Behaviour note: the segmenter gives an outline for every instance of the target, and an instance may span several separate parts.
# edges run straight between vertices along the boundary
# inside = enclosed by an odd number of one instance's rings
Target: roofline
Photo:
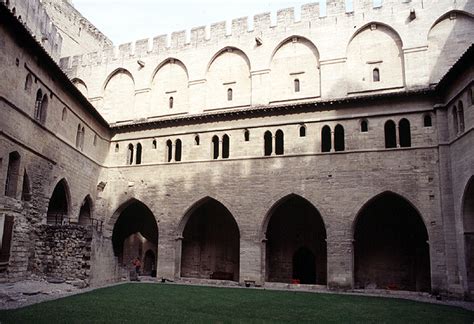
[[[465,67],[471,65],[474,60],[474,43],[471,43],[470,47],[464,52],[461,56],[453,65],[441,79],[435,87],[435,90],[440,92],[444,91],[444,88],[450,84],[457,76],[461,74],[465,71]]]

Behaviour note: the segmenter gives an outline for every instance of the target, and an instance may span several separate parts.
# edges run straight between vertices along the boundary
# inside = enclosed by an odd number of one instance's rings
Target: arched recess
[[[206,197],[195,204],[185,215],[178,230],[182,233],[181,256],[181,277],[191,277],[195,278],[239,281],[240,234],[238,226],[233,216],[227,208],[220,202],[210,197]]]
[[[114,217],[116,220],[113,227],[112,240],[114,254],[118,259],[119,266],[130,268],[133,260],[137,257],[144,263],[147,251],[152,251],[155,256],[154,264],[157,265],[156,261],[159,233],[157,223],[155,217],[149,208],[143,203],[135,199],[131,199],[125,203],[115,212]]]
[[[120,68],[111,73],[109,77],[108,77],[104,86],[104,91],[102,113],[109,122],[112,122],[133,119],[135,115],[134,107],[135,97],[135,85],[134,80],[130,72],[124,69]]]
[[[474,176],[472,176],[469,181],[466,187],[463,198],[462,202],[463,202],[462,206],[464,235],[465,247],[465,262],[467,278],[467,288],[471,298],[474,290]]]
[[[303,284],[315,284],[326,285],[327,279],[327,261],[326,228],[320,213],[310,202],[298,195],[292,194],[283,198],[272,207],[266,217],[263,227],[265,235],[264,239],[266,243],[265,252],[265,280],[271,282],[280,282],[289,283],[293,280],[298,280]]]
[[[427,56],[429,64],[429,80],[431,84],[439,82],[440,80],[467,49],[472,44],[474,37],[474,17],[470,14],[466,12],[457,10],[453,10],[445,14],[436,20],[430,29],[428,36],[428,47]]]
[[[47,224],[54,225],[59,225],[69,218],[68,217],[70,209],[70,196],[69,186],[66,179],[62,178],[56,185],[49,201],[47,213]]]
[[[188,111],[188,84],[189,80],[187,70],[184,64],[180,61],[173,58],[169,58],[159,65],[155,71],[151,83],[151,110],[159,114],[164,114],[171,113],[169,109],[172,109],[172,113]]]
[[[206,78],[207,78],[207,108],[220,108],[232,106],[247,106],[251,104],[251,93],[250,62],[246,54],[242,51],[236,48],[231,47],[227,47],[218,52],[212,59],[208,67]],[[228,94],[230,88],[232,93],[231,100],[228,100]]]
[[[385,192],[369,200],[359,212],[354,223],[354,274],[355,288],[365,288],[390,289],[414,291],[430,291],[431,286],[430,271],[430,260],[428,238],[428,233],[422,217],[409,201],[397,194],[390,192]]]
[[[88,89],[84,81],[78,78],[74,78],[73,80],[72,78],[72,82],[81,93],[87,98],[88,96]]]
[[[81,206],[78,219],[78,224],[80,225],[87,226],[92,224],[92,200],[90,196],[91,195],[87,195],[83,201],[81,205]]]
[[[286,39],[279,44],[274,51],[270,63],[271,97],[270,101],[277,101],[300,98],[311,98],[320,96],[320,80],[319,53],[316,47],[312,42],[305,38],[300,36],[293,36]]]
[[[402,41],[398,33],[389,26],[376,22],[371,22],[358,30],[351,39],[347,47],[347,73],[348,93],[389,88],[403,87],[405,83],[404,80],[404,62],[402,49],[403,45]],[[378,79],[374,80],[374,71],[376,68],[378,72]]]

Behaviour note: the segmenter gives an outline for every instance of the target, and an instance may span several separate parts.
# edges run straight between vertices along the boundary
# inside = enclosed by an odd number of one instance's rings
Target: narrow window
[[[81,130],[80,141],[80,148],[82,151],[84,146],[85,130],[83,126]]]
[[[134,152],[134,148],[133,144],[129,144],[128,146],[127,155],[127,163],[128,165],[132,165],[133,164]]]
[[[10,257],[11,244],[13,231],[14,221],[14,216],[9,215],[5,215],[4,218],[3,226],[2,230],[3,236],[0,249],[0,262],[7,265]]]
[[[373,69],[373,82],[379,82],[380,80],[380,73],[378,68],[374,68],[376,69]]]
[[[465,129],[464,114],[463,104],[462,101],[459,101],[458,104],[458,110],[459,126],[459,130],[461,133],[464,132]]]
[[[364,120],[361,121],[360,126],[361,128],[361,132],[368,132],[368,121],[364,119]]]
[[[31,90],[32,80],[32,76],[29,72],[26,78],[24,88],[26,91],[30,91]]]
[[[9,158],[5,188],[5,195],[9,197],[16,198],[17,193],[17,189],[19,177],[20,167],[20,157],[19,153],[15,151],[9,154]]]
[[[196,146],[199,146],[200,144],[200,139],[199,135],[196,135],[194,139],[194,142]]]
[[[212,155],[213,159],[218,159],[219,155],[219,139],[216,135],[212,137]]]
[[[61,119],[62,121],[66,121],[67,115],[67,109],[65,106],[62,111]]]
[[[171,140],[167,140],[166,144],[167,148],[167,159],[166,157],[167,162],[171,162],[172,160],[172,142]]]
[[[136,158],[135,160],[137,165],[141,164],[142,158],[142,147],[141,143],[138,143],[136,147]]]
[[[175,161],[177,162],[181,161],[182,155],[182,143],[180,139],[177,139],[175,142]]]
[[[48,97],[45,93],[41,102],[40,107],[38,114],[38,120],[43,124],[45,123],[46,119],[48,104]]]
[[[306,137],[306,129],[305,125],[301,125],[299,129],[299,136],[302,137]]]
[[[399,139],[400,147],[411,147],[411,135],[410,124],[408,120],[404,118],[405,119],[400,120],[399,125]]]
[[[424,117],[424,127],[432,127],[432,119],[430,114],[426,114]]]
[[[295,79],[294,82],[294,92],[300,92],[300,81],[299,79]]]
[[[275,136],[275,154],[278,155],[283,155],[284,153],[284,135],[283,131],[279,130],[277,130]]]
[[[157,142],[155,138],[152,142],[152,149],[157,149]]]
[[[93,145],[96,146],[97,144],[97,134],[94,134]]]
[[[468,96],[470,103],[470,105],[474,105],[474,92],[472,86],[468,91]]]
[[[233,99],[233,91],[230,87],[227,91],[227,99],[228,101],[232,101]]]
[[[321,152],[330,152],[332,144],[331,143],[331,131],[330,127],[326,125],[326,126],[323,127],[321,133]]]
[[[222,142],[222,158],[225,159],[229,158],[230,152],[230,140],[228,135],[226,133],[223,137]]]
[[[37,92],[35,103],[35,107],[34,118],[37,120],[39,120],[41,116],[41,108],[43,97],[43,95],[41,90],[40,88]]]
[[[272,134],[270,131],[266,131],[264,135],[264,155],[266,156],[270,156],[272,153]]]
[[[453,106],[452,110],[453,126],[454,130],[454,134],[457,135],[459,131],[458,122],[457,107],[455,106]]]
[[[174,99],[175,98],[171,97],[169,99],[169,108],[172,109],[174,105]]]
[[[250,138],[250,135],[249,130],[246,129],[244,132],[244,141],[248,142]]]
[[[334,131],[334,147],[335,151],[344,151],[345,149],[345,145],[344,130],[343,126],[338,124],[335,128]]]
[[[396,128],[395,123],[391,120],[390,120],[385,123],[384,127],[385,143],[385,148],[396,148]]]
[[[117,142],[115,146],[115,151],[116,153],[119,152],[119,145]]]
[[[82,125],[78,124],[76,135],[76,148],[79,148],[80,147],[81,135],[81,126]]]
[[[21,199],[23,201],[30,201],[31,199],[31,189],[29,177],[25,168],[23,176],[22,192]]]

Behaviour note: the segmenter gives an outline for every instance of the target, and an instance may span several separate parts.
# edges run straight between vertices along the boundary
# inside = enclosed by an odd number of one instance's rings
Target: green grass
[[[160,284],[124,284],[52,301],[46,302],[15,310],[0,311],[0,323],[7,323],[136,323],[225,323],[230,322],[247,323],[306,322],[319,323],[326,322],[349,323],[438,323],[474,323],[474,313],[459,308],[422,303],[398,299],[330,294],[242,289],[204,287]]]

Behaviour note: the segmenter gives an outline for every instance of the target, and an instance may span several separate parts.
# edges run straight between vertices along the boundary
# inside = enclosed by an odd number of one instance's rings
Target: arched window
[[[294,92],[300,92],[300,81],[299,79],[295,79],[294,82]]]
[[[19,153],[15,151],[10,153],[9,156],[8,166],[5,187],[5,195],[9,197],[16,198],[17,192],[17,188],[19,180],[20,164],[21,159]]]
[[[248,129],[247,128],[244,132],[244,141],[248,142],[250,137],[250,134]]]
[[[411,147],[411,135],[410,124],[408,120],[404,118],[400,120],[399,125],[399,139],[400,147]]]
[[[37,120],[41,123],[44,124],[46,120],[47,111],[48,105],[48,96],[45,94],[43,97],[43,98],[39,107],[38,116]]]
[[[56,186],[51,197],[49,201],[47,213],[47,224],[55,225],[59,225],[63,223],[68,217],[69,205],[69,191],[66,180],[62,179]]]
[[[117,142],[115,145],[115,151],[116,153],[119,152],[119,145]]]
[[[175,142],[175,161],[177,162],[181,161],[182,155],[182,143],[180,139],[177,139]]]
[[[200,139],[199,135],[195,135],[194,142],[196,146],[199,146],[200,144]]]
[[[271,132],[270,131],[266,131],[264,134],[264,155],[266,156],[270,156],[272,153],[273,148],[272,147],[272,141],[273,137]]]
[[[331,131],[330,127],[326,125],[326,126],[323,127],[321,133],[321,152],[330,152],[332,144],[331,143]]]
[[[230,87],[227,91],[227,99],[228,101],[232,101],[233,99],[233,91]]]
[[[152,142],[152,149],[157,149],[157,142],[155,138]]]
[[[222,158],[225,159],[229,158],[230,152],[230,142],[229,137],[226,133],[223,137],[222,142]]]
[[[67,115],[67,109],[65,106],[62,111],[61,119],[62,121],[66,121]]]
[[[37,92],[36,97],[35,104],[35,108],[34,117],[36,120],[40,120],[41,116],[41,109],[43,97],[43,94],[40,88]]]
[[[379,82],[380,80],[380,72],[378,68],[374,68],[376,69],[373,69],[373,82]]]
[[[169,99],[169,108],[172,109],[174,105],[174,98],[171,96]]]
[[[84,127],[81,128],[80,141],[80,149],[83,150],[84,145],[85,131]]]
[[[284,153],[284,134],[282,130],[277,130],[275,136],[275,154],[278,155],[283,155]]]
[[[299,136],[302,137],[306,137],[306,126],[304,125],[300,125],[299,132]]]
[[[92,213],[92,201],[89,195],[87,196],[86,196],[82,203],[79,213],[78,222],[79,225],[86,226],[91,225]]]
[[[135,162],[137,165],[141,164],[142,156],[142,147],[141,143],[138,143],[136,147],[136,157]]]
[[[212,137],[212,155],[213,159],[218,159],[219,155],[219,139],[216,135]]]
[[[452,110],[453,126],[454,130],[454,134],[457,135],[459,133],[458,120],[457,107],[455,106],[453,106]]]
[[[464,132],[465,128],[464,113],[463,105],[462,101],[459,101],[458,104],[458,110],[459,126],[459,130],[461,133]]]
[[[384,127],[385,143],[385,148],[396,148],[396,128],[395,123],[391,120],[390,120],[385,123]]]
[[[167,156],[166,158],[167,162],[171,162],[172,160],[172,142],[171,140],[167,140],[166,144],[167,150]]]
[[[368,132],[368,121],[364,119],[365,120],[362,120],[360,124],[360,128],[361,132]]]
[[[133,144],[129,144],[128,146],[127,155],[127,163],[128,165],[132,165],[133,164],[134,154],[134,148]]]
[[[343,126],[338,124],[335,128],[334,131],[334,141],[335,151],[344,151],[345,149],[344,129]]]
[[[76,135],[76,148],[80,148],[81,138],[81,126],[82,125],[78,124]]]
[[[432,127],[432,119],[430,114],[426,114],[424,117],[424,127]]]
[[[22,189],[21,200],[24,201],[30,201],[31,199],[31,187],[29,177],[27,173],[26,169],[24,170],[23,179]]]
[[[472,86],[468,91],[468,99],[470,103],[470,105],[474,105],[474,92]]]
[[[30,91],[31,90],[32,80],[32,76],[29,72],[26,78],[24,88],[26,91]]]

